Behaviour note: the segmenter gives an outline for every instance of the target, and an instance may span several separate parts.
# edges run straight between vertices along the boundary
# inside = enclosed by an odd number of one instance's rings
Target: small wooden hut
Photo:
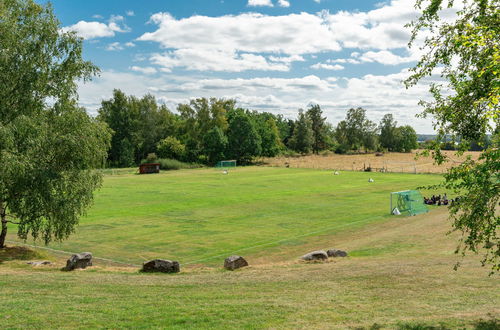
[[[146,164],[142,164],[139,166],[139,170],[140,174],[144,174],[159,173],[160,171],[160,164],[158,163],[144,163]]]

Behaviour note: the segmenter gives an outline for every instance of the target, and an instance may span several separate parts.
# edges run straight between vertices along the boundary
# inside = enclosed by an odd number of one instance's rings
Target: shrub
[[[161,158],[162,159],[158,159],[158,163],[160,163],[160,169],[163,170],[170,170],[189,169],[198,168],[202,167],[202,165],[195,163],[187,163],[176,160],[175,159]]]
[[[140,162],[143,163],[153,163],[157,162],[158,158],[156,154],[154,153],[149,153],[146,158],[145,161],[146,162]]]

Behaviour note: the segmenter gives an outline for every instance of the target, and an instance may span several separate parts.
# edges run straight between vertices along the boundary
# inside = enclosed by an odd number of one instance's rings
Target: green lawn
[[[96,256],[139,265],[146,259],[161,258],[179,260],[183,265],[220,263],[221,258],[236,253],[247,255],[285,246],[306,243],[313,237],[360,227],[373,222],[386,220],[389,216],[389,192],[415,188],[420,185],[433,184],[441,180],[439,176],[423,175],[343,172],[336,177],[331,171],[303,169],[292,169],[261,167],[242,167],[230,171],[228,176],[215,169],[205,169],[164,172],[157,175],[137,175],[131,174],[106,176],[103,188],[97,193],[94,206],[82,221],[75,234],[66,242],[50,244],[51,248],[69,251],[90,251]],[[12,229],[10,239],[16,239]],[[374,179],[373,183],[367,182],[370,177]]]
[[[68,256],[12,246],[0,251],[0,329],[52,328],[91,329],[97,328],[248,329],[381,329],[426,330],[464,329],[491,330],[500,328],[500,283],[497,275],[488,277],[489,269],[481,268],[479,257],[460,258],[453,254],[458,239],[457,235],[446,235],[450,228],[445,207],[436,208],[429,213],[411,217],[388,216],[388,192],[439,182],[439,176],[343,172],[339,177],[327,171],[249,167],[232,171],[226,176],[213,169],[179,171],[147,176],[124,174],[106,177],[104,188],[98,193],[95,205],[72,238],[63,244],[52,244],[53,248],[76,251],[88,250],[101,257],[139,263],[145,258],[159,257],[177,259],[183,264],[179,274],[147,274],[138,272],[139,267],[126,267],[97,261],[93,267],[71,272],[60,271]],[[332,259],[323,263],[305,263],[297,259],[301,255],[314,249],[339,248],[349,251],[349,257]],[[246,257],[251,266],[232,272],[221,269],[224,257],[237,251]],[[31,267],[26,260],[52,260],[51,266]],[[452,266],[459,260],[463,266],[456,272]],[[369,177],[375,178],[375,183],[367,183]]]

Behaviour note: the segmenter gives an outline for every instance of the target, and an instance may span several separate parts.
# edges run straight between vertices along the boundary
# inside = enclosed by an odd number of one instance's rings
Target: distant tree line
[[[104,122],[112,129],[113,133],[108,159],[109,166],[118,167],[134,166],[153,153],[159,157],[212,165],[222,159],[234,159],[244,164],[259,156],[272,157],[285,153],[316,154],[327,150],[339,153],[381,151],[409,152],[417,147],[417,136],[413,128],[409,126],[398,127],[391,114],[385,116],[378,125],[366,118],[366,110],[359,108],[349,110],[345,119],[335,127],[327,122],[319,105],[310,105],[308,109],[298,111],[297,119],[288,119],[281,115],[247,110],[236,106],[236,101],[231,99],[202,98],[194,99],[186,104],[179,104],[175,114],[164,105],[159,105],[153,95],[147,95],[141,98],[125,95],[121,90],[114,90],[113,98],[103,101],[98,112],[98,120]]]

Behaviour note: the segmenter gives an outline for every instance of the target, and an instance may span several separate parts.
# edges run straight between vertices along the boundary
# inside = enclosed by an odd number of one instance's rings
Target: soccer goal
[[[419,191],[415,190],[405,190],[407,191],[393,192],[390,195],[390,214],[396,214],[399,212],[400,214],[415,215],[428,212],[428,209],[424,202],[423,198]]]
[[[235,168],[236,166],[236,160],[225,160],[217,162],[216,167],[217,168]]]

